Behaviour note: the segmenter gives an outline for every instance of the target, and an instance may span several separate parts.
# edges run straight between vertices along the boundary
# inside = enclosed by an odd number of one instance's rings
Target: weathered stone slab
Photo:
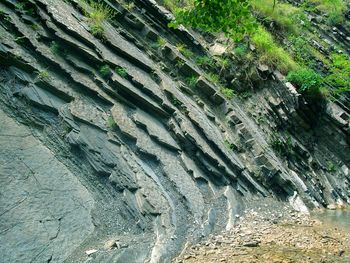
[[[91,216],[94,201],[87,190],[69,170],[54,156],[52,152],[33,136],[28,128],[18,124],[7,116],[0,109],[0,185],[1,189],[0,202],[0,248],[1,260],[5,262],[63,262],[84,240],[94,229]]]
[[[180,150],[180,149],[175,140],[171,137],[169,133],[161,122],[154,118],[150,115],[143,111],[138,110],[136,113],[133,117],[134,121],[141,124],[145,126],[150,136],[154,138],[159,142],[164,145],[175,150]]]

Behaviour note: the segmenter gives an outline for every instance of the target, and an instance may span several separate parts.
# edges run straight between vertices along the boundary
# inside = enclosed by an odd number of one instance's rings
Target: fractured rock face
[[[94,201],[90,193],[64,165],[56,159],[53,153],[31,134],[31,130],[23,125],[17,123],[0,110],[0,117],[1,121],[0,132],[0,183],[1,189],[0,206],[1,222],[0,220],[1,238],[0,252],[3,262],[63,262],[94,230],[91,212],[94,206]]]

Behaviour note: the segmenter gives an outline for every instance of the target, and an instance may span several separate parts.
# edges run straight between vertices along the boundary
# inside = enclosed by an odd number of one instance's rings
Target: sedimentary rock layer
[[[84,15],[78,1],[37,0],[24,2],[5,0],[0,2],[0,121],[0,199],[0,254],[4,262],[83,262],[89,258],[94,262],[167,262],[181,251],[187,242],[193,243],[214,232],[230,227],[247,199],[269,197],[291,201],[299,209],[349,202],[349,114],[345,108],[329,102],[328,110],[315,125],[309,125],[314,111],[282,82],[272,78],[265,81],[249,100],[226,99],[217,86],[205,77],[204,69],[195,64],[193,58],[183,56],[175,47],[177,43],[185,43],[198,55],[209,55],[205,45],[194,33],[167,28],[168,13],[151,1],[135,1],[135,6],[129,10],[116,1],[104,1],[116,13],[113,19],[103,22],[104,34],[98,37],[91,34],[90,19]],[[287,151],[287,156],[276,151],[271,143],[272,136],[277,134],[279,142]],[[164,38],[167,43],[160,46],[158,37]],[[85,252],[93,249],[98,251],[88,256]],[[325,164],[332,159],[332,166]]]

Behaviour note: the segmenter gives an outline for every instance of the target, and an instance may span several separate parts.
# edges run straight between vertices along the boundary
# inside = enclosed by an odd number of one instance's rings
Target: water
[[[327,224],[332,224],[332,225],[344,228],[350,229],[350,209],[338,209],[336,210],[324,210],[317,212],[313,213],[313,217],[314,217],[323,222]]]

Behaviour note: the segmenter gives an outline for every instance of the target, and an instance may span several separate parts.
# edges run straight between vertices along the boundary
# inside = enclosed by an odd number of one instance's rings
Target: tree
[[[231,38],[236,41],[240,41],[245,36],[254,30],[256,23],[251,11],[250,0],[193,0],[193,4],[189,7],[176,10],[175,15],[176,19],[169,25],[175,27],[181,25],[188,26],[194,28],[201,29],[208,32],[224,32],[226,36]]]

